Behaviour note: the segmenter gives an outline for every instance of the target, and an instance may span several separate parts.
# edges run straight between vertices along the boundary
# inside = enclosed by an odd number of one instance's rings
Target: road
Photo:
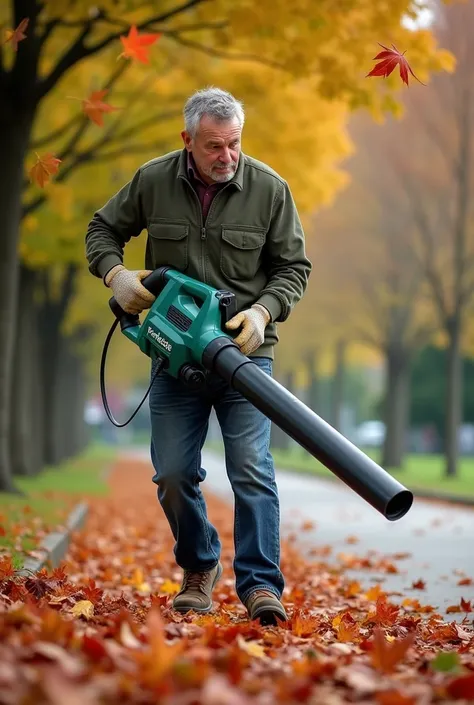
[[[297,534],[297,544],[303,553],[326,546],[331,546],[331,553],[325,560],[339,561],[338,554],[367,557],[369,551],[390,559],[396,554],[410,554],[405,558],[392,560],[399,573],[378,572],[373,569],[349,570],[348,574],[367,588],[379,582],[384,591],[401,593],[390,598],[396,601],[408,597],[419,599],[421,604],[434,606],[437,612],[452,620],[460,621],[467,616],[474,622],[474,613],[446,613],[446,607],[460,603],[461,597],[474,604],[474,509],[456,506],[440,505],[417,498],[408,514],[396,522],[388,521],[343,483],[295,474],[278,469],[277,477],[281,506],[282,536]],[[222,456],[214,452],[204,450],[202,464],[208,474],[202,488],[232,501],[232,494]],[[426,584],[424,590],[413,588],[413,583],[421,580]],[[472,585],[457,585],[462,578],[472,578]],[[139,454],[150,457],[146,449]],[[302,530],[304,521],[308,525]]]

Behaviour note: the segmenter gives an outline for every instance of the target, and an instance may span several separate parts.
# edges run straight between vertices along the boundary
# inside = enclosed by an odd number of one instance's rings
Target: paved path
[[[421,603],[433,605],[440,614],[446,615],[448,605],[459,604],[461,597],[472,602],[474,608],[474,509],[442,505],[417,499],[406,516],[396,522],[389,522],[355,493],[339,481],[333,482],[314,477],[308,477],[278,470],[277,474],[282,516],[282,534],[297,533],[299,547],[306,551],[328,545],[332,548],[329,559],[338,560],[337,555],[341,553],[366,557],[371,550],[381,557],[410,553],[409,558],[393,560],[400,573],[376,572],[372,569],[356,570],[349,573],[366,588],[379,581],[385,591],[397,591],[406,596],[419,599]],[[226,474],[222,456],[210,451],[204,451],[202,464],[208,473],[203,487],[232,501],[232,493]],[[412,583],[421,579],[425,582],[425,590],[412,589]],[[458,586],[459,579],[467,577],[473,580],[471,585]],[[449,619],[461,621],[466,614],[449,614]],[[314,528],[301,530],[302,522],[314,522]],[[349,537],[357,537],[357,543],[347,542]],[[474,611],[467,615],[473,621]]]

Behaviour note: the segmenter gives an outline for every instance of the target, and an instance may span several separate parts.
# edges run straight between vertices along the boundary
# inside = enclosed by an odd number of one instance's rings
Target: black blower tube
[[[219,338],[210,343],[203,356],[203,364],[215,372],[251,403],[340,479],[390,521],[398,520],[408,512],[413,502],[413,494],[358,448],[244,355],[240,351],[235,344],[224,338]]]

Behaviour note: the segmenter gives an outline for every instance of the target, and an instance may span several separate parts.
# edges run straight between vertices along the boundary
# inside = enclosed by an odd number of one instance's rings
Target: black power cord
[[[165,359],[160,357],[158,358],[156,368],[152,376],[151,382],[145,395],[140,403],[128,420],[123,423],[120,423],[114,418],[107,401],[105,385],[105,366],[107,353],[111,338],[119,322],[119,318],[116,318],[111,327],[105,340],[101,358],[100,371],[100,386],[102,399],[105,411],[109,419],[114,426],[121,428],[129,424],[139,411],[148,396],[154,381],[165,365]]]

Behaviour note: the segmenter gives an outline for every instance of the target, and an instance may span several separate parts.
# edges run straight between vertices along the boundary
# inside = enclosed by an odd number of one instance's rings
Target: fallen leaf
[[[460,670],[461,664],[458,654],[455,652],[439,652],[434,659],[431,659],[430,666],[433,670],[443,672],[450,672]]]
[[[412,633],[401,639],[394,641],[390,646],[386,640],[383,630],[377,627],[374,631],[373,644],[373,648],[371,652],[371,658],[373,666],[377,669],[385,673],[391,673],[395,671],[395,667],[401,662],[410,647],[414,641],[414,634]]]
[[[91,619],[94,615],[94,604],[89,600],[79,600],[69,611],[76,617],[84,617],[87,619]]]
[[[373,60],[377,60],[378,62],[370,72],[365,76],[379,76],[388,77],[393,71],[398,64],[399,66],[400,76],[403,82],[408,86],[408,72],[418,81],[422,83],[415,75],[404,56],[406,52],[400,53],[392,43],[392,50],[382,44],[378,43],[384,51],[378,53]]]
[[[416,701],[413,697],[405,696],[397,690],[392,689],[382,692],[377,693],[375,696],[376,701],[381,705],[416,705]]]
[[[412,588],[415,589],[424,590],[426,587],[426,582],[421,579],[420,579],[415,582],[412,583]]]
[[[172,581],[166,578],[158,590],[162,593],[169,595],[177,593],[179,591],[181,586],[176,582]]]
[[[474,672],[472,674],[461,676],[449,682],[446,688],[447,693],[452,697],[458,699],[474,699]]]
[[[266,654],[263,646],[257,642],[252,640],[245,640],[240,633],[237,636],[237,642],[240,648],[251,656],[258,658],[265,658]]]

